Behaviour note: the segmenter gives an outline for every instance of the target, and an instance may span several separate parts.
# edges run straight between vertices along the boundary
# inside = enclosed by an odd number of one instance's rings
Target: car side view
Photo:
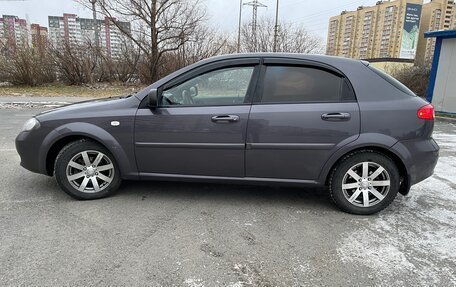
[[[344,211],[355,214],[373,214],[387,207],[399,193],[406,195],[412,186],[432,175],[438,159],[439,147],[433,139],[434,111],[432,105],[417,96],[398,81],[366,62],[336,57],[294,54],[265,54],[258,53],[221,56],[207,59],[182,69],[156,82],[145,89],[131,96],[88,101],[59,108],[39,114],[26,122],[22,132],[16,137],[16,147],[21,159],[21,165],[31,171],[55,177],[61,188],[76,199],[95,199],[109,196],[118,189],[122,180],[170,180],[230,183],[279,184],[306,186],[312,185],[327,186],[334,202]]]

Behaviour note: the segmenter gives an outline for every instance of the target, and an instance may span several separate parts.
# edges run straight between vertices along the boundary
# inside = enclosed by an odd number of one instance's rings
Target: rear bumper
[[[401,154],[409,176],[410,186],[418,183],[433,175],[435,167],[438,161],[440,148],[436,142],[431,138],[427,139],[407,140],[397,143],[391,148]]]

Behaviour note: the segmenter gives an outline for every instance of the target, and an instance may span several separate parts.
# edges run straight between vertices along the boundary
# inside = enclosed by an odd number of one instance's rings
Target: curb
[[[441,122],[453,123],[456,124],[456,118],[445,117],[439,116],[434,117],[437,118],[435,119]]]
[[[71,102],[67,102],[49,101],[21,101],[5,102],[1,102],[0,100],[0,108],[19,108],[26,107],[24,108],[37,107],[43,107],[52,108],[59,107],[65,105],[71,104]]]

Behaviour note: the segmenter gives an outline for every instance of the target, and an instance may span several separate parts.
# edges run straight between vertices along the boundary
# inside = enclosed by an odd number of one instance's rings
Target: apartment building
[[[45,51],[46,46],[47,48],[48,42],[48,31],[47,27],[40,26],[39,24],[32,24],[30,30],[32,47],[36,48],[41,52]]]
[[[330,18],[328,35],[327,50],[327,54],[355,58],[365,59],[382,58],[393,58],[414,59],[418,44],[422,5],[422,0],[397,0],[393,1],[378,1],[375,6],[369,7],[360,7],[355,11],[344,11],[339,15]]]
[[[63,46],[65,43],[70,44],[81,44],[89,42],[93,44],[96,42],[95,31],[95,27],[98,26],[100,47],[106,50],[107,54],[115,58],[120,57],[122,50],[122,33],[109,17],[102,20],[96,20],[76,17],[78,16],[74,14],[64,14],[63,17],[57,16],[48,16],[49,26],[49,38],[50,42],[53,46],[58,48]],[[130,23],[126,22],[116,22],[124,31],[128,31],[129,34],[131,30]]]
[[[454,29],[456,28],[456,3],[452,0],[432,0],[428,3],[424,4],[421,20],[421,28],[417,54],[417,60],[422,61],[427,64],[432,62],[435,47],[436,38],[424,38],[424,32]]]
[[[3,15],[0,19],[0,49],[2,49],[2,52],[8,51],[13,52],[15,51],[17,47],[21,47],[25,46],[29,44],[29,33],[26,19],[20,19],[19,17],[11,15]]]

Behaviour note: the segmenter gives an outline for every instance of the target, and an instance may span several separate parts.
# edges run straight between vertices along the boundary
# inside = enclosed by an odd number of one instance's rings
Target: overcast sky
[[[353,10],[362,5],[374,5],[378,0],[280,0],[279,8],[280,20],[284,22],[292,22],[296,24],[302,25],[310,32],[320,37],[325,42],[328,25],[329,17],[339,14],[343,10]],[[0,15],[6,14],[18,16],[22,18],[29,18],[32,23],[37,23],[47,27],[47,15],[59,16],[64,13],[73,13],[83,17],[91,17],[91,13],[72,0],[28,0],[24,1],[18,0],[0,0]],[[203,0],[203,4],[207,6],[207,12],[210,24],[227,32],[235,32],[238,26],[239,6],[239,0]],[[274,17],[275,13],[276,0],[259,0],[264,4],[268,6],[267,8],[259,8],[258,16],[269,16]],[[243,11],[243,21],[249,21],[252,16],[252,7],[248,6],[244,6]],[[244,3],[252,1],[250,0],[244,0]]]

